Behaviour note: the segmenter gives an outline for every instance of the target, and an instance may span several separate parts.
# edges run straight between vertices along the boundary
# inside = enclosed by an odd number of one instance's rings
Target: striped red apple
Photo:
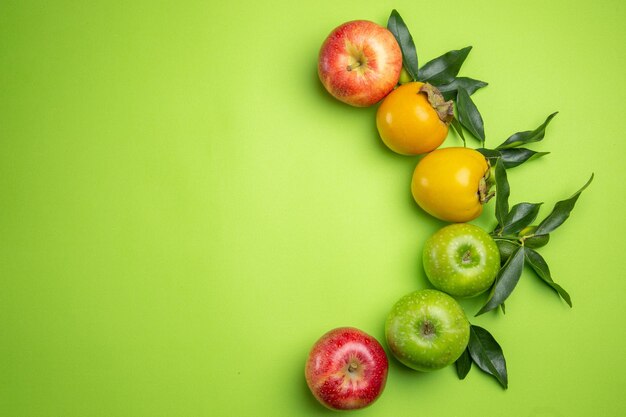
[[[393,34],[386,28],[368,20],[355,20],[343,24],[333,30],[324,42],[319,53],[318,68],[319,77],[326,90],[337,99],[353,106],[364,107],[372,105],[378,102],[388,94],[397,85],[402,68],[402,54],[399,46]]]

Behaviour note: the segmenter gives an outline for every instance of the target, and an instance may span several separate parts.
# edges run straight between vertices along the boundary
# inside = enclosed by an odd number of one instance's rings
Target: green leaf
[[[465,89],[462,88],[457,91],[457,102],[456,102],[459,121],[475,138],[479,139],[484,143],[485,138],[483,120],[476,106]]]
[[[463,128],[456,117],[452,119],[451,124],[451,125],[453,129],[462,140],[463,142],[464,147],[466,146],[466,142],[463,131]]]
[[[463,380],[469,372],[472,364],[472,360],[468,349],[466,348],[462,354],[455,363],[456,368],[459,379]]]
[[[428,62],[419,70],[418,81],[427,82],[435,86],[439,86],[451,83],[455,78],[472,47],[468,46],[460,50],[453,50],[448,52],[443,55]]]
[[[513,206],[507,216],[505,217],[503,226],[500,234],[505,235],[515,234],[531,224],[538,215],[540,207],[543,203],[529,203],[523,202]]]
[[[496,308],[505,301],[512,292],[517,284],[521,276],[524,264],[524,256],[525,248],[521,246],[516,249],[499,271],[495,281],[494,287],[489,299],[476,315],[477,316]]]
[[[494,164],[497,159],[501,158],[501,154],[500,151],[496,150],[489,149],[483,148],[477,148],[476,150],[481,153],[484,157],[490,161],[490,163]]]
[[[440,91],[446,100],[456,99],[457,91],[462,88],[466,90],[470,96],[476,91],[488,85],[488,83],[478,80],[473,79],[468,77],[458,77],[454,79],[450,83],[438,86],[439,91]]]
[[[494,170],[495,172],[496,194],[496,201],[495,214],[498,225],[501,229],[505,224],[505,220],[509,210],[509,205],[508,201],[510,193],[510,189],[505,168],[502,160],[499,157],[496,161]]]
[[[416,49],[413,39],[406,25],[398,12],[394,9],[392,11],[388,21],[387,27],[392,33],[396,39],[400,47],[403,58],[404,67],[414,80],[418,80],[418,70],[419,72],[418,59]]]
[[[548,152],[538,152],[525,148],[508,148],[506,149],[501,149],[500,151],[504,164],[507,169],[515,167],[531,159],[538,158],[550,153]]]
[[[572,307],[571,297],[569,295],[562,287],[554,282],[551,276],[549,268],[543,257],[536,251],[530,248],[525,248],[525,254],[526,260],[530,266],[539,277],[557,292],[558,295],[571,307]]]
[[[470,325],[470,337],[468,345],[468,349],[473,360],[481,370],[495,377],[505,390],[508,386],[508,378],[505,358],[502,349],[493,336],[485,329],[475,325]]]
[[[564,223],[570,215],[581,193],[587,188],[594,178],[594,173],[592,175],[584,186],[568,199],[557,202],[552,211],[538,226],[535,235],[542,235],[550,233]]]
[[[544,137],[545,133],[545,129],[552,119],[558,112],[555,112],[548,116],[544,123],[534,130],[521,132],[516,133],[509,137],[506,141],[499,145],[496,149],[505,149],[514,148],[524,144],[541,141]]]

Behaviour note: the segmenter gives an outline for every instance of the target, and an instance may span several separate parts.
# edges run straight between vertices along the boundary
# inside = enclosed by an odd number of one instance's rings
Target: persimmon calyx
[[[495,183],[492,173],[492,167],[486,170],[485,175],[481,178],[479,182],[478,193],[479,200],[482,205],[486,204],[489,200],[495,196],[495,192],[490,190]]]
[[[451,100],[446,101],[440,91],[434,86],[428,83],[424,83],[418,92],[426,95],[428,101],[437,113],[440,120],[447,125],[451,123],[454,117],[454,108],[453,101]]]

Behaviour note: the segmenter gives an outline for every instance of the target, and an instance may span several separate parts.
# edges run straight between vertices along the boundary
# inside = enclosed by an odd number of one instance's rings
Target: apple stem
[[[427,320],[422,324],[421,328],[421,332],[423,336],[429,338],[433,337],[436,333],[435,327],[434,324]]]
[[[469,263],[471,260],[471,255],[472,255],[470,250],[467,250],[464,254],[462,258],[462,263],[465,264]]]
[[[349,364],[348,371],[349,372],[351,373],[356,371],[358,369],[358,365],[352,362],[352,363]]]
[[[359,61],[356,61],[356,62],[347,66],[347,71],[351,71],[361,66],[363,64]]]

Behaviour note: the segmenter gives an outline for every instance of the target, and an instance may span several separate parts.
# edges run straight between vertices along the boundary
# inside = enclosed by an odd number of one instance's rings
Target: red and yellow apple
[[[364,107],[372,105],[378,102],[388,94],[397,85],[402,68],[402,56],[400,48],[393,34],[386,28],[368,20],[355,20],[343,24],[333,30],[324,42],[319,53],[318,72],[321,82],[331,95],[339,100],[351,105],[359,107]]]
[[[335,410],[347,410],[363,408],[374,402],[381,394],[385,386],[388,369],[388,361],[385,351],[375,338],[358,329],[350,327],[343,327],[331,330],[322,336],[314,345],[310,353],[306,364],[305,375],[308,386],[317,400],[326,407]]]

